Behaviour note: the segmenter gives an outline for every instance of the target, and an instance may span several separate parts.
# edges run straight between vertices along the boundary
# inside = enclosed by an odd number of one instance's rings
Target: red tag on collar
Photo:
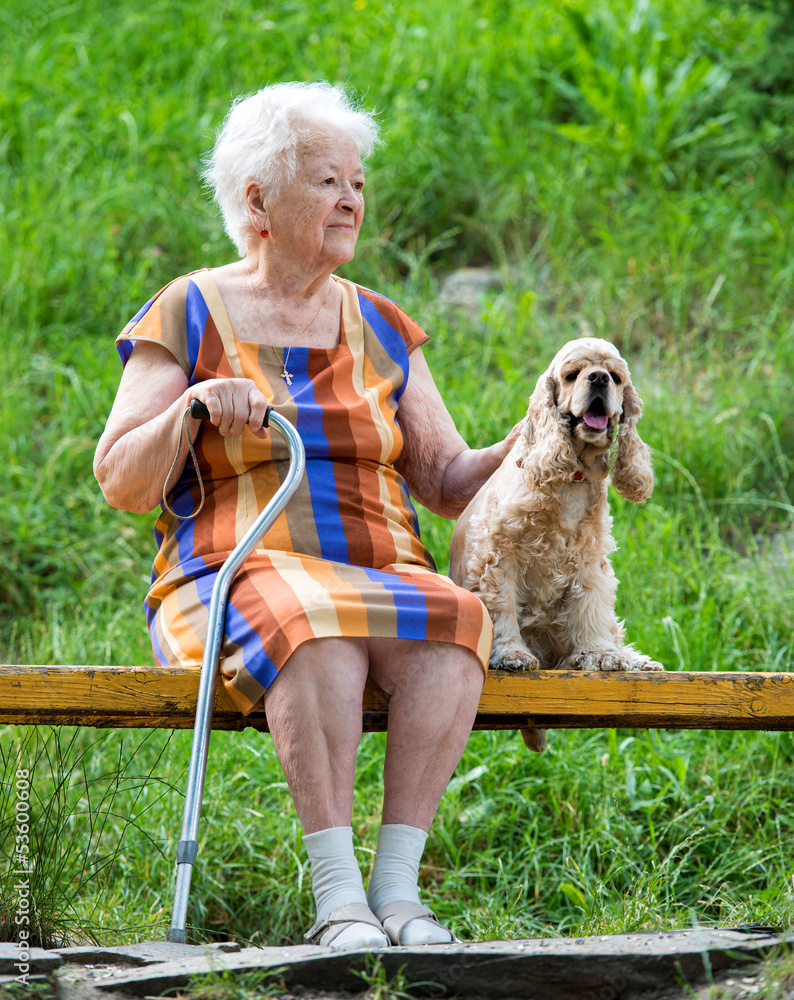
[[[574,473],[573,478],[574,481],[581,481],[583,478],[583,474],[579,471],[578,471]]]

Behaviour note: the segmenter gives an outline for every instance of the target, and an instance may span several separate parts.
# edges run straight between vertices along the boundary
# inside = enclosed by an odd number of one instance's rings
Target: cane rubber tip
[[[171,927],[166,935],[166,942],[186,944],[187,942],[187,933],[185,929],[175,928]]]

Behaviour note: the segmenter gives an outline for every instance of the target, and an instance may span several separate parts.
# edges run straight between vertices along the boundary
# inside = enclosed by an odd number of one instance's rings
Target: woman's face
[[[325,127],[312,142],[299,147],[297,169],[294,179],[284,185],[277,197],[265,200],[273,251],[302,261],[308,270],[337,266],[352,259],[364,214],[364,174],[355,142],[348,134],[338,129]]]

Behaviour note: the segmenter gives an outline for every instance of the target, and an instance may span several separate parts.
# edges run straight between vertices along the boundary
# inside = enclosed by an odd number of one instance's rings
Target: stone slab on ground
[[[35,947],[31,947],[24,952],[29,956],[26,960],[31,975],[48,974],[63,964],[63,959],[55,952]],[[20,961],[20,947],[13,943],[0,943],[0,974],[15,977],[18,973],[17,965]]]
[[[794,935],[785,938],[767,931],[693,929],[689,931],[653,932],[567,939],[535,939],[384,949],[376,952],[388,978],[401,974],[411,984],[437,983],[449,993],[499,1000],[530,998],[537,1000],[577,1000],[608,997],[612,1000],[639,991],[673,985],[681,979],[693,985],[704,981],[707,974],[762,959],[774,950],[794,943]],[[247,948],[233,954],[213,953],[136,969],[111,970],[94,984],[95,989],[133,996],[155,996],[187,986],[191,977],[214,971],[274,971],[289,989],[360,992],[365,983],[354,972],[367,970],[368,954],[351,950],[331,951],[310,945],[276,948]]]
[[[112,965],[137,967],[206,956],[208,948],[213,952],[231,953],[241,951],[240,945],[235,942],[224,942],[205,945],[192,945],[175,943],[164,941],[152,941],[117,947],[104,947],[88,945],[54,949],[54,952],[61,956],[65,963],[77,965]]]

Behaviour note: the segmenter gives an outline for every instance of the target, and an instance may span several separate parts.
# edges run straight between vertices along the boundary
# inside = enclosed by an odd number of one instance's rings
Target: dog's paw
[[[640,662],[654,663],[649,658],[625,649],[612,649],[610,650],[584,651],[571,654],[560,661],[556,668],[562,670],[575,670],[609,672],[619,672],[654,669],[664,669],[659,666],[641,666]]]
[[[631,671],[665,671],[664,666],[650,657],[639,653],[633,653],[628,664],[624,669]]]
[[[604,672],[617,672],[628,671],[635,668],[631,665],[635,659],[621,650],[611,650],[593,654],[595,664],[591,669],[598,670]]]
[[[529,650],[524,647],[516,645],[499,645],[495,644],[490,657],[490,668],[516,672],[539,669],[541,665],[537,657]]]
[[[576,671],[585,670],[590,671],[602,669],[598,664],[600,654],[585,652],[572,653],[558,661],[556,665],[556,670],[569,671]]]

